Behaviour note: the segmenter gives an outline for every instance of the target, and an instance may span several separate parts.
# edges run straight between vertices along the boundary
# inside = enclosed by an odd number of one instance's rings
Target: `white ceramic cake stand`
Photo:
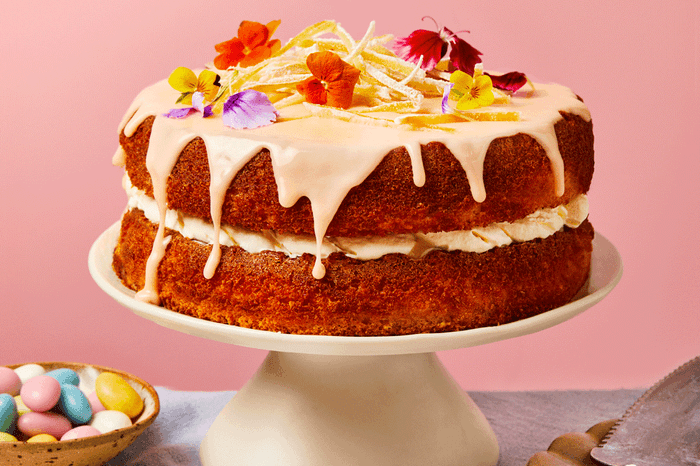
[[[576,300],[564,306],[530,318],[499,326],[456,332],[385,337],[342,337],[282,334],[243,328],[193,318],[136,300],[133,292],[123,286],[111,268],[113,250],[119,233],[119,224],[114,224],[97,239],[89,252],[89,268],[94,279],[105,292],[137,314],[166,327],[189,334],[222,342],[268,350],[268,356],[254,376],[232,399],[215,420],[200,446],[200,458],[204,466],[277,466],[281,465],[306,466],[390,465],[419,466],[494,466],[498,459],[498,443],[490,425],[471,399],[458,385],[441,364],[434,352],[480,345],[536,332],[566,321],[598,302],[616,286],[622,276],[622,261],[615,247],[599,233],[595,235],[589,286]]]

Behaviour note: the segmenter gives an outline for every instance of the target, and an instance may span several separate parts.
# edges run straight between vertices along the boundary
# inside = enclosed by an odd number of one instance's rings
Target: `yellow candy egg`
[[[53,436],[49,434],[37,434],[37,435],[30,437],[27,441],[27,443],[36,443],[53,442],[57,442],[58,440]]]
[[[0,430],[0,442],[18,442],[18,439],[12,435],[8,433],[2,432]]]
[[[140,414],[144,406],[143,401],[139,395],[123,378],[116,374],[109,372],[103,372],[95,379],[95,391],[99,400],[107,410],[114,410],[123,412],[130,418],[134,418]]]
[[[14,397],[18,413],[18,416],[22,416],[21,415],[31,411],[24,403],[22,400],[20,395],[18,395]]]

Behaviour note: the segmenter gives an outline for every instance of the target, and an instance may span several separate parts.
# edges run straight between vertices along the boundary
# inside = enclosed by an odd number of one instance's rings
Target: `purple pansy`
[[[448,103],[449,99],[449,96],[453,87],[454,87],[454,83],[449,83],[445,88],[443,95],[441,106],[442,112],[444,114],[448,113],[452,113],[452,110]]]
[[[204,94],[201,92],[194,92],[192,95],[192,107],[178,108],[172,109],[167,113],[163,115],[166,117],[180,119],[185,118],[196,112],[200,112],[204,118],[214,115],[210,105],[204,107]]]
[[[245,90],[230,96],[223,105],[223,112],[222,116],[224,124],[229,127],[236,129],[250,129],[270,125],[275,121],[279,115],[265,93],[253,90]]]

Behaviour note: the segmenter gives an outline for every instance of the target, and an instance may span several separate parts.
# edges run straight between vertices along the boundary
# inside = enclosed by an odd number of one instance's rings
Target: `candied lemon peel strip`
[[[221,75],[221,88],[214,102],[214,112],[221,111],[226,96],[248,89],[257,90],[266,94],[278,109],[302,103],[310,116],[337,119],[371,125],[403,127],[420,130],[435,129],[451,132],[455,129],[443,125],[450,123],[469,121],[515,121],[519,119],[519,113],[495,110],[472,112],[455,112],[447,114],[426,113],[422,106],[424,99],[441,97],[449,84],[449,72],[445,71],[445,64],[441,62],[436,69],[427,72],[421,68],[421,63],[415,64],[401,59],[384,45],[394,39],[392,35],[374,36],[375,22],[371,22],[362,38],[358,42],[336,21],[322,21],[306,28],[290,40],[269,58],[253,66],[243,68],[236,66],[223,70],[217,70]],[[345,61],[360,70],[360,77],[354,92],[356,106],[345,110],[307,103],[304,98],[296,89],[297,85],[312,76],[305,62],[309,54],[320,51],[330,51],[336,53]],[[510,103],[510,96],[506,93],[494,90],[494,105]]]

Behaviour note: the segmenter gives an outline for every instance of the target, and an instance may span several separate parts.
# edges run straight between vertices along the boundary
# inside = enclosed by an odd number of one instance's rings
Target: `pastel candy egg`
[[[92,416],[92,410],[87,398],[77,386],[69,384],[62,384],[60,388],[61,390],[60,397],[58,403],[59,408],[68,419],[74,424],[84,424],[88,423]]]
[[[22,383],[26,383],[30,379],[36,376],[42,375],[46,372],[44,368],[37,364],[26,364],[15,369],[14,370],[16,374],[20,377]]]
[[[12,435],[8,433],[2,432],[0,432],[0,442],[18,442],[18,439]]]
[[[89,425],[95,428],[103,434],[112,431],[122,428],[129,427],[133,424],[127,415],[120,411],[111,410],[101,411],[102,412],[95,413]]]
[[[101,435],[100,431],[93,427],[88,425],[83,425],[74,428],[65,433],[61,438],[61,441],[77,439],[94,436]]]
[[[39,434],[33,436],[27,440],[27,443],[39,443],[56,442],[59,440],[53,436],[49,434]]]
[[[73,370],[66,368],[59,368],[46,373],[46,375],[55,379],[61,384],[69,384],[73,385],[78,386],[80,382],[80,379],[77,373]]]
[[[97,396],[97,393],[93,391],[93,392],[88,395],[87,396],[88,401],[90,404],[93,414],[98,412],[103,411],[106,409],[102,404]]]
[[[8,433],[14,430],[15,422],[17,419],[17,411],[14,399],[10,394],[0,394],[0,432]]]
[[[7,367],[0,367],[0,393],[4,394],[8,394],[14,397],[14,396],[18,395],[22,384],[22,382],[20,378],[15,371]]]
[[[25,413],[31,411],[24,403],[22,400],[20,395],[18,395],[14,397],[14,398],[18,415],[19,416],[20,416]]]
[[[21,432],[30,437],[40,434],[49,434],[56,438],[60,438],[73,427],[70,422],[65,416],[60,414],[51,412],[30,412],[21,416],[17,423],[17,427]]]
[[[22,400],[27,407],[33,411],[38,412],[44,412],[53,408],[57,403],[61,394],[61,386],[57,379],[44,375],[34,377],[26,382],[21,388],[20,393]]]
[[[95,390],[100,401],[107,410],[114,410],[123,412],[130,418],[134,418],[140,414],[143,409],[143,401],[139,395],[123,378],[116,374],[109,372],[103,372],[95,379]]]

